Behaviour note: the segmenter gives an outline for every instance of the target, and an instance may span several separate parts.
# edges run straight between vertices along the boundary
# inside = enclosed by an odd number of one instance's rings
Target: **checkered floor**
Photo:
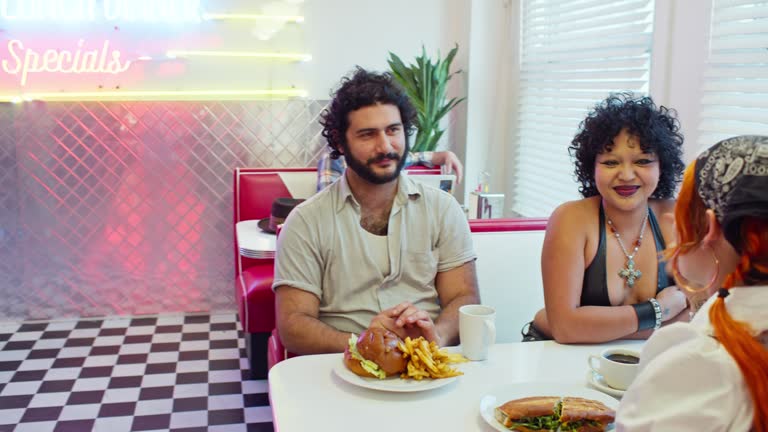
[[[138,317],[8,324],[0,323],[0,432],[91,431],[273,431],[266,380],[250,380],[239,325],[234,314]]]

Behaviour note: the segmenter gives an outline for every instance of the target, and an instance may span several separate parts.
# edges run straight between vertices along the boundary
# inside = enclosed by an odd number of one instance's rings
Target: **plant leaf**
[[[431,151],[436,148],[445,131],[440,128],[440,121],[449,111],[466,98],[452,98],[446,102],[447,83],[453,76],[462,70],[451,72],[450,68],[458,50],[457,43],[442,60],[439,51],[434,61],[427,55],[425,46],[422,45],[421,54],[415,57],[415,63],[407,65],[396,55],[390,51],[388,62],[389,66],[396,81],[402,86],[417,112],[416,125],[417,131],[412,148],[413,152],[424,151]]]

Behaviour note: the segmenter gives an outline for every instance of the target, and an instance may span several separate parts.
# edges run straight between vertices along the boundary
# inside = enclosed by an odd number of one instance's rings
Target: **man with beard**
[[[441,345],[458,344],[458,310],[460,306],[479,302],[472,243],[467,219],[452,195],[401,176],[416,113],[404,91],[396,84],[389,73],[374,73],[358,68],[351,77],[344,78],[320,122],[330,147],[344,156],[348,167],[341,179],[297,207],[289,215],[279,237],[273,288],[276,294],[277,327],[284,345],[291,353],[306,354],[344,351],[351,333],[361,333],[366,327],[382,326],[404,337],[424,337]]]

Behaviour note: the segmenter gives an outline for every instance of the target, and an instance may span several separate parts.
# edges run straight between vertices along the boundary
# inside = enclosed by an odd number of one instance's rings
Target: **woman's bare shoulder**
[[[566,202],[557,207],[553,212],[549,220],[548,229],[557,229],[558,231],[562,228],[566,229],[572,233],[576,227],[579,231],[585,231],[586,226],[591,222],[597,223],[595,216],[599,205],[599,197],[591,197],[582,199]]]
[[[590,197],[566,202],[557,207],[553,213],[553,217],[556,213],[561,217],[582,216],[595,214],[599,205],[599,196],[597,197]]]

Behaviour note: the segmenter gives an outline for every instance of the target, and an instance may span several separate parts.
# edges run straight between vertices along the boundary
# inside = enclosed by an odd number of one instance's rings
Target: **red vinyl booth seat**
[[[262,168],[236,168],[234,172],[234,190],[233,225],[235,264],[235,290],[239,316],[244,333],[251,374],[254,378],[262,379],[267,377],[267,342],[275,326],[274,295],[271,288],[275,262],[271,259],[255,259],[240,257],[235,228],[238,221],[255,220],[269,217],[272,202],[276,198],[293,196],[281,177],[281,173],[304,173],[307,182],[316,183],[316,170],[312,168],[284,168],[280,169]]]

